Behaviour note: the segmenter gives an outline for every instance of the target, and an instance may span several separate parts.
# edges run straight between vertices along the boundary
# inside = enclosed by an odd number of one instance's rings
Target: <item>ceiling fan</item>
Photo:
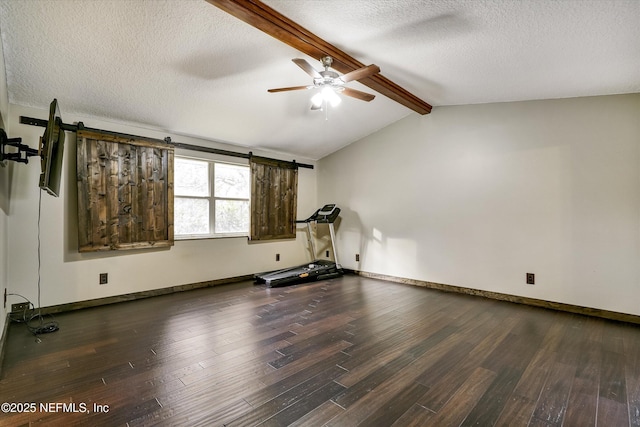
[[[287,91],[311,89],[319,89],[318,93],[312,97],[312,104],[311,109],[316,110],[321,109],[323,104],[327,102],[334,106],[340,103],[340,97],[336,94],[340,93],[361,100],[368,102],[374,99],[374,95],[346,87],[345,84],[351,81],[362,79],[373,75],[380,72],[380,68],[376,65],[371,65],[357,69],[346,74],[340,75],[334,71],[329,70],[334,60],[329,56],[324,56],[320,60],[325,70],[319,72],[310,64],[306,60],[298,58],[291,60],[313,78],[313,85],[280,88],[267,90],[271,93]]]

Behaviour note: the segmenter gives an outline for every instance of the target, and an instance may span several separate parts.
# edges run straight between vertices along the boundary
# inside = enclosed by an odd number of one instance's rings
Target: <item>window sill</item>
[[[218,234],[216,235],[186,235],[174,236],[174,240],[177,241],[198,240],[213,239],[236,238],[247,238],[250,236],[247,234]]]

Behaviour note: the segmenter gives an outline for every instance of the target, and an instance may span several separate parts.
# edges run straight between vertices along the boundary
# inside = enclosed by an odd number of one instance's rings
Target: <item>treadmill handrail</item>
[[[302,220],[296,220],[295,223],[308,223],[312,222],[323,223],[334,223],[338,216],[339,216],[340,210],[335,204],[327,204],[321,208],[316,210],[311,216],[306,219]]]

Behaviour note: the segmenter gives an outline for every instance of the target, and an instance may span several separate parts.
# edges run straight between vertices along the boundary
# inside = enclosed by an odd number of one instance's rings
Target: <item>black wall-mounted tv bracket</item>
[[[8,160],[27,164],[29,160],[29,157],[36,156],[40,157],[40,154],[38,150],[30,147],[26,144],[22,144],[22,138],[9,138],[4,130],[0,128],[0,165],[4,167],[4,160]],[[47,127],[47,120],[20,117],[20,123],[36,126]],[[77,131],[78,128],[83,128],[82,121],[77,125],[68,125],[63,123],[57,117],[56,120],[62,130],[70,130]],[[17,148],[17,151],[7,152],[6,149],[7,146]]]
[[[22,144],[22,138],[9,138],[4,130],[4,129],[0,129],[0,165],[5,160],[15,161],[21,163],[28,163],[29,157],[35,156],[39,156],[38,150],[30,147],[28,145]],[[17,148],[17,151],[10,152],[6,152],[6,146]]]

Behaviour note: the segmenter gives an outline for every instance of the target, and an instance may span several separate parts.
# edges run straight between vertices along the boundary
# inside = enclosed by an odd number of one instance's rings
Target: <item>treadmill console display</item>
[[[315,213],[312,217],[312,221],[316,221],[318,223],[334,223],[338,216],[339,216],[340,210],[335,204],[329,204],[324,206]]]

